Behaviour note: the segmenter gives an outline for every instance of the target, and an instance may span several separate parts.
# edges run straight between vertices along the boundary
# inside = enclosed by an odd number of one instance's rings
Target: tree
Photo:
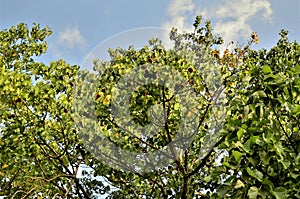
[[[299,177],[298,173],[299,161],[299,121],[296,117],[299,113],[299,46],[297,42],[289,43],[286,30],[281,30],[279,43],[270,50],[254,50],[250,48],[252,43],[258,43],[257,33],[252,33],[248,45],[241,47],[236,47],[232,52],[227,49],[222,54],[212,48],[221,43],[221,38],[214,38],[211,33],[210,22],[206,22],[204,27],[199,26],[202,20],[198,16],[194,24],[195,32],[180,34],[174,28],[169,37],[175,41],[174,50],[166,51],[159,42],[151,41],[152,48],[145,47],[139,51],[119,49],[111,52],[111,62],[96,64],[94,68],[106,68],[102,65],[109,65],[107,71],[100,76],[100,86],[99,90],[101,95],[98,118],[103,126],[110,131],[105,136],[110,136],[112,142],[127,149],[150,152],[154,144],[165,146],[165,141],[170,142],[174,136],[171,132],[176,132],[176,127],[168,132],[168,126],[173,126],[172,121],[178,124],[178,120],[172,120],[173,115],[171,111],[165,116],[169,121],[161,133],[143,139],[132,132],[126,131],[116,124],[115,117],[109,114],[110,104],[106,102],[107,96],[112,96],[112,88],[124,74],[123,71],[138,65],[160,63],[170,65],[182,73],[186,71],[193,73],[186,76],[187,80],[197,94],[200,103],[203,109],[199,109],[199,129],[188,147],[181,155],[175,156],[175,161],[167,166],[147,174],[138,172],[128,173],[118,170],[113,170],[106,176],[119,190],[112,193],[111,198],[123,197],[136,198],[142,197],[151,198],[258,198],[280,198],[299,197]],[[207,86],[211,83],[210,79],[203,76],[204,65],[197,65],[203,57],[203,51],[212,54],[215,58],[214,63],[216,68],[222,75],[228,107],[227,117],[220,136],[210,150],[199,160],[199,155],[205,147],[204,135],[209,134],[207,127],[214,115],[211,104],[214,94]],[[142,124],[149,122],[149,118],[146,114],[149,108],[144,102],[151,98],[156,104],[157,94],[154,89],[143,87],[136,96],[136,102],[131,99],[132,117]],[[172,104],[165,105],[164,93],[169,93],[160,87],[163,106],[172,109]],[[115,164],[121,164],[123,168],[127,168],[123,160],[111,161]],[[222,153],[221,164],[217,161]],[[95,172],[101,175],[101,170]],[[174,99],[172,94],[167,95]],[[122,117],[121,122],[126,120]]]
[[[52,63],[48,66],[34,60],[34,56],[39,56],[46,52],[47,45],[44,39],[52,33],[48,27],[41,29],[39,25],[34,24],[31,29],[22,23],[17,26],[0,32],[0,89],[0,122],[1,126],[0,151],[0,194],[12,198],[44,198],[48,197],[65,198],[89,198],[92,193],[102,191],[102,182],[94,182],[89,178],[78,179],[78,168],[84,163],[82,149],[71,117],[72,97],[72,90],[79,67],[70,65],[61,60]]]
[[[288,42],[288,31],[282,30],[277,45],[269,50],[253,50],[250,45],[258,41],[257,35],[253,32],[248,44],[243,47],[236,46],[232,51],[219,52],[215,46],[222,44],[222,39],[213,36],[210,21],[202,25],[202,17],[197,17],[194,24],[195,30],[191,33],[180,33],[174,28],[169,35],[174,44],[174,48],[167,50],[158,39],[149,40],[149,45],[137,50],[132,47],[125,49],[110,49],[111,60],[107,62],[94,61],[96,74],[80,70],[78,66],[71,66],[61,60],[52,63],[48,66],[34,61],[33,55],[39,56],[46,51],[47,46],[44,40],[51,32],[48,28],[42,29],[35,24],[30,31],[24,24],[1,31],[0,58],[1,75],[0,80],[1,119],[0,158],[1,193],[11,198],[42,197],[73,198],[93,198],[100,194],[108,193],[109,198],[300,198],[299,168],[300,152],[299,141],[300,87],[300,48],[297,42]],[[144,136],[148,125],[155,127],[152,134]],[[127,159],[117,159],[120,150],[125,152]],[[192,134],[184,130],[189,127],[194,130]],[[87,167],[92,170],[91,174],[81,167]],[[106,147],[107,142],[118,148]],[[97,86],[91,92],[90,85]],[[123,110],[124,102],[129,110]],[[182,121],[189,121],[182,127]],[[155,151],[162,151],[158,156]],[[146,156],[154,152],[154,156]],[[129,116],[133,121],[126,120]]]
[[[215,167],[211,174],[209,183],[217,183],[216,193],[213,196],[224,198],[243,198],[247,197],[252,198],[299,198],[299,153],[300,149],[299,140],[300,136],[299,131],[299,108],[300,100],[299,93],[300,67],[299,63],[300,57],[300,46],[296,41],[292,42],[288,42],[288,31],[282,30],[280,34],[280,38],[277,44],[268,51],[264,49],[256,51],[248,48],[240,49],[236,49],[236,56],[240,54],[246,54],[243,59],[243,63],[239,67],[235,67],[230,73],[226,83],[228,86],[228,96],[230,103],[231,111],[226,126],[225,131],[227,134],[225,141],[219,146],[219,149],[225,149],[229,154],[222,159],[222,165]],[[228,54],[229,57],[234,56],[234,54]]]
[[[208,20],[203,27],[199,27],[202,18],[198,17],[195,23],[195,33],[179,34],[175,28],[170,34],[170,38],[176,43],[174,49],[166,50],[158,39],[149,40],[150,45],[137,50],[132,47],[125,49],[110,49],[111,60],[107,62],[95,62],[95,68],[99,75],[94,76],[88,73],[83,73],[78,83],[78,96],[75,97],[78,116],[77,124],[88,150],[110,166],[110,172],[104,176],[119,190],[111,193],[109,197],[114,198],[121,197],[136,198],[140,197],[155,198],[167,198],[171,197],[182,198],[194,197],[194,190],[210,187],[197,179],[205,177],[206,172],[199,176],[207,163],[200,160],[198,155],[203,155],[205,159],[214,160],[218,158],[217,154],[212,155],[212,141],[217,141],[216,146],[221,143],[224,138],[218,141],[216,135],[218,119],[222,116],[222,109],[213,107],[213,103],[222,103],[222,90],[221,71],[215,70],[211,47],[222,43],[222,39],[214,37],[211,32],[211,26]],[[98,85],[95,91],[96,106],[87,98],[92,98],[94,92],[90,89]],[[103,167],[93,167],[95,168],[95,175],[103,176]],[[109,143],[113,143],[113,147],[106,147]],[[145,129],[149,123],[152,129]],[[211,132],[208,127],[216,129]],[[97,131],[97,123],[101,130]],[[106,141],[102,137],[109,137]],[[95,126],[90,124],[95,121]],[[213,121],[211,115],[215,117]],[[195,133],[191,133],[194,129]]]

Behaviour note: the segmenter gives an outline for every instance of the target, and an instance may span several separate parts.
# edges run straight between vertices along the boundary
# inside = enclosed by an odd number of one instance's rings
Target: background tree
[[[47,45],[44,39],[52,33],[48,27],[41,29],[39,25],[34,24],[30,30],[23,22],[16,27],[12,26],[9,30],[1,30],[0,35],[0,127],[1,132],[0,139],[0,195],[4,195],[9,198],[53,198],[88,198],[93,194],[103,191],[101,182],[87,178],[79,179],[79,169],[84,162],[84,157],[71,116],[72,98],[72,91],[79,66],[71,66],[62,60],[51,62],[49,67],[33,59],[46,52]]]
[[[282,30],[277,45],[268,50],[264,49],[258,50],[252,50],[247,46],[242,49],[237,48],[233,53],[224,54],[223,60],[227,57],[234,60],[239,59],[242,54],[242,63],[237,68],[234,64],[232,70],[229,70],[226,84],[230,108],[231,110],[224,131],[227,135],[225,141],[217,148],[226,150],[228,154],[222,159],[222,165],[215,167],[210,174],[208,184],[218,184],[212,197],[227,198],[300,198],[299,191],[299,154],[300,148],[299,141],[300,137],[299,130],[300,125],[299,120],[300,91],[299,87],[300,79],[300,46],[296,41],[292,42],[288,42],[288,31]],[[255,40],[255,35],[252,35],[252,39]]]

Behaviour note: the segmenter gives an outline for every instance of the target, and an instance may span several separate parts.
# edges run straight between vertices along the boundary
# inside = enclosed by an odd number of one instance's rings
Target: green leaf
[[[249,198],[250,199],[256,199],[259,191],[257,187],[251,186],[253,187],[249,187],[251,188],[249,189],[247,194]]]
[[[243,182],[242,181],[238,179],[234,188],[234,189],[238,189],[245,186]]]
[[[272,69],[268,66],[266,65],[262,67],[263,73],[266,74],[272,73]]]
[[[272,192],[276,199],[285,199],[286,197],[286,195],[287,189],[283,187],[278,187],[273,191]]]
[[[264,180],[263,179],[263,174],[259,171],[256,169],[253,170],[248,167],[247,166],[246,170],[249,175],[255,178],[260,181]]]
[[[241,140],[241,139],[245,132],[245,129],[241,128],[240,128],[237,133],[237,137],[240,142]]]
[[[294,113],[296,117],[297,116],[300,115],[300,105],[295,105],[297,106],[293,109],[292,113],[293,111],[293,115]]]
[[[244,154],[245,153],[242,153],[238,151],[232,151],[232,153],[236,161],[239,162]]]
[[[295,69],[295,74],[300,74],[300,64],[298,63],[297,62]]]
[[[260,90],[257,91],[252,94],[254,97],[255,98],[263,98],[267,97],[266,93],[264,92],[266,91]]]
[[[265,178],[262,182],[262,184],[267,185],[271,188],[273,188],[274,185],[273,184],[269,179]]]

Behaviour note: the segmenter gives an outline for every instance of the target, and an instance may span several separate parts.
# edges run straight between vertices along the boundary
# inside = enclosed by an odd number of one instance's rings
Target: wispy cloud
[[[191,29],[191,25],[186,22],[188,13],[189,14],[193,14],[195,11],[195,5],[193,1],[194,0],[172,0],[168,8],[168,14],[170,18],[170,20],[166,21],[163,25],[164,28],[168,28],[169,29],[173,27],[175,27],[177,28],[181,31],[185,30],[189,30]]]
[[[169,34],[168,34],[173,27],[178,28],[179,33],[180,32],[187,31],[192,31],[193,29],[190,23],[187,22],[188,17],[190,14],[194,14],[195,10],[195,5],[193,1],[194,0],[172,0],[169,5],[168,8],[167,12],[169,17],[169,19],[162,24],[163,28],[167,30],[162,39],[163,43],[166,48],[172,48],[174,44],[173,43],[169,38]]]
[[[224,40],[228,42],[232,40],[235,41],[241,39],[247,39],[253,30],[250,24],[251,20],[255,17],[261,17],[261,21],[267,21],[271,22],[272,14],[272,9],[269,0],[228,0],[221,3],[214,7],[209,8],[205,8],[197,12],[205,17],[205,18],[214,19],[215,22],[214,27],[214,31],[222,36]]]
[[[83,36],[81,34],[78,28],[76,27],[70,28],[72,27],[69,27],[64,30],[64,31],[59,33],[58,42],[60,45],[64,45],[69,48],[73,48],[77,46],[81,46],[85,44],[85,40]]]
[[[214,33],[218,34],[224,38],[225,44],[231,41],[237,41],[244,40],[249,38],[252,31],[254,31],[251,26],[251,20],[257,17],[260,17],[262,21],[266,21],[271,22],[272,16],[272,9],[269,0],[228,0],[224,1],[220,0],[217,0],[212,3],[203,3],[206,1],[200,1],[200,3],[194,0],[189,0],[185,1],[181,0],[172,0],[168,8],[168,14],[170,19],[162,24],[166,28],[177,27],[181,31],[190,31],[193,29],[192,24],[187,22],[187,16],[191,16],[202,15],[206,19],[211,19],[214,23],[213,22]]]
[[[58,33],[54,39],[50,44],[49,42],[49,51],[52,55],[53,60],[54,59],[63,59],[68,61],[73,60],[78,61],[79,58],[85,49],[86,45],[86,41],[84,37],[82,35],[77,27],[73,27],[69,26],[62,31]]]

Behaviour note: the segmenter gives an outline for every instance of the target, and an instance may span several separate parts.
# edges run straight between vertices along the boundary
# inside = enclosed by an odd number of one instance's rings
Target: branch
[[[188,174],[188,177],[190,177],[195,174],[198,173],[199,170],[205,165],[206,165],[206,163],[210,156],[214,150],[214,148],[218,147],[225,139],[227,135],[223,135],[219,141],[215,143],[213,147],[211,147],[211,148],[207,155],[203,158],[201,162],[193,171]]]

